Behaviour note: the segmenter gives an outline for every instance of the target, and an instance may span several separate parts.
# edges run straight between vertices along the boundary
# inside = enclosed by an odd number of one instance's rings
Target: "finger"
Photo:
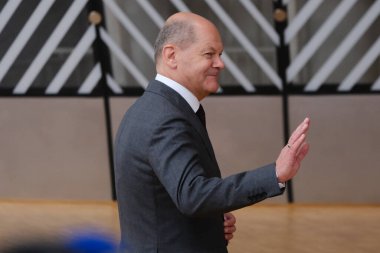
[[[233,226],[236,222],[237,221],[231,220],[227,220],[224,222],[224,226]]]
[[[236,231],[236,227],[234,226],[226,226],[228,227],[224,227],[224,233],[234,233]]]
[[[305,141],[306,139],[306,135],[304,134],[302,134],[294,143],[289,150],[290,151],[294,153],[294,155],[298,155],[300,150],[300,148]]]
[[[306,133],[308,129],[310,124],[310,120],[309,118],[305,118],[303,122],[297,127],[295,131],[294,130],[288,142],[292,146],[301,135]]]
[[[306,134],[306,133],[309,128],[309,120],[307,120],[305,119],[297,128],[292,134],[289,140],[289,142],[292,146],[302,134]]]
[[[309,121],[308,118],[305,118],[297,127],[293,132],[293,133],[298,134],[302,132],[302,128],[303,129],[305,125],[307,125]]]
[[[229,241],[233,238],[233,234],[225,234],[225,240]]]
[[[309,144],[305,142],[304,142],[300,148],[298,155],[298,160],[301,161],[302,161],[307,154],[309,150]]]
[[[233,214],[231,213],[224,213],[224,218],[225,220],[234,219],[235,218]]]
[[[224,222],[225,220],[224,224],[225,226],[234,225],[236,223],[236,219],[234,215],[231,213],[225,213],[224,216]]]

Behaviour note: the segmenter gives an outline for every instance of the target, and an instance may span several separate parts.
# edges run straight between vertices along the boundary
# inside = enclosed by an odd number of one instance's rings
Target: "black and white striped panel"
[[[225,49],[223,56],[226,67],[221,79],[222,89],[226,87],[239,87],[246,92],[257,92],[258,87],[272,87],[279,92],[283,89],[277,66],[276,50],[280,47],[280,37],[273,27],[273,2],[258,0],[219,1],[215,0],[192,1],[188,0],[165,0],[161,1],[143,0],[99,0],[104,6],[107,29],[102,27],[97,27],[88,21],[88,0],[72,0],[68,1],[48,0],[1,0],[0,5],[0,91],[6,91],[14,95],[32,94],[36,90],[42,94],[51,95],[61,94],[63,90],[70,90],[71,95],[86,95],[93,94],[102,79],[113,94],[124,94],[129,87],[146,87],[148,80],[154,76],[153,44],[156,34],[168,16],[177,11],[192,11],[208,17],[218,26],[224,39]],[[360,83],[371,83],[371,90],[380,91],[379,63],[380,45],[379,15],[380,11],[380,0],[365,1],[353,0],[326,1],[322,0],[282,0],[288,10],[289,23],[285,30],[284,41],[290,47],[292,56],[289,64],[286,68],[286,82],[302,86],[305,92],[316,92],[327,84],[338,84],[337,92],[348,92]],[[93,45],[98,38],[109,49],[111,60],[111,67],[104,70],[104,63],[95,61]]]
[[[89,26],[87,19],[86,0],[60,1],[51,0],[31,1],[12,0],[4,2],[0,13],[0,42],[2,47],[0,66],[0,89],[10,90],[12,94],[22,95],[36,89],[45,94],[58,94],[64,85],[77,90],[84,79],[85,73],[91,70],[93,63],[93,59],[91,46],[95,38],[95,30],[93,26]]]
[[[296,9],[294,16],[290,21],[285,33],[285,42],[290,44],[293,49],[293,58],[286,71],[288,82],[304,83],[304,92],[316,92],[327,84],[336,83],[338,87],[336,92],[348,92],[361,83],[369,83],[371,91],[380,91],[380,62],[379,58],[380,52],[380,14],[380,0],[366,1],[351,0],[331,1],[318,0],[306,1],[292,1],[288,0],[288,10]],[[307,34],[306,39],[300,39]]]
[[[126,78],[114,78],[124,87],[128,87],[129,83],[137,82],[141,87],[145,87],[147,79],[151,78],[154,58],[153,45],[156,33],[163,25],[166,18],[171,14],[177,11],[192,11],[211,18],[228,37],[230,43],[225,43],[225,50],[222,57],[225,63],[228,74],[221,78],[222,86],[231,84],[240,87],[247,92],[256,92],[255,83],[263,84],[276,87],[277,90],[282,90],[281,81],[277,73],[275,57],[276,47],[279,43],[279,37],[272,25],[271,15],[263,15],[252,1],[246,0],[239,0],[231,4],[229,1],[216,1],[212,0],[196,1],[169,0],[158,2],[146,0],[136,0],[127,2],[112,0],[103,0],[108,20],[114,19],[113,23],[121,27],[115,35],[110,26],[108,31],[102,30],[102,39],[110,49],[113,59],[127,70],[131,81]],[[253,28],[261,31],[261,36],[270,43],[257,47],[252,40],[253,35],[248,32]],[[251,23],[249,27],[236,23],[236,15],[245,12],[246,19]],[[272,9],[272,1],[262,1],[261,5],[266,5],[266,9]],[[264,77],[258,80],[253,73],[256,67],[256,73],[262,73]],[[145,61],[141,64],[141,57],[146,57],[150,62]],[[263,54],[271,55],[271,63]],[[228,6],[233,6],[233,11],[227,10]],[[151,64],[150,71],[145,69]]]
[[[256,92],[255,83],[263,83],[274,86],[281,91],[281,82],[275,68],[275,48],[279,42],[279,38],[272,26],[271,19],[263,15],[252,1],[241,0],[233,4],[233,12],[227,11],[228,1],[215,1],[211,0],[201,1],[202,6],[191,1],[166,0],[164,5],[148,0],[131,1],[103,0],[108,25],[108,29],[99,28],[99,34],[87,19],[87,0],[74,0],[68,1],[46,0],[34,1],[16,0],[3,3],[0,14],[0,38],[7,37],[11,30],[16,34],[11,43],[1,47],[7,49],[0,54],[0,88],[7,88],[14,95],[32,94],[35,89],[47,95],[61,94],[63,89],[71,88],[73,94],[85,95],[93,93],[102,77],[114,94],[123,94],[124,88],[132,86],[145,88],[149,79],[154,75],[153,48],[154,38],[167,16],[176,11],[194,11],[204,15],[212,15],[233,42],[227,45],[223,58],[227,69],[224,80],[226,85],[233,84],[240,87],[247,92]],[[92,46],[98,34],[109,50],[112,58],[113,75],[102,70],[102,64],[94,61]],[[261,30],[269,45],[256,46],[248,32],[251,27],[245,27],[237,24],[235,14],[245,12],[246,17],[256,28]],[[21,14],[26,17],[20,25],[19,29],[15,29],[10,21]],[[142,28],[141,23],[146,23],[154,33],[148,33]],[[23,56],[30,47],[33,52],[26,60]],[[263,78],[259,79],[252,72],[256,67],[256,73],[262,73]],[[42,29],[48,23],[51,28],[48,33]],[[139,8],[139,12],[128,12],[129,8]],[[267,9],[271,8],[271,2],[265,2]],[[133,49],[128,49],[124,44],[132,44]],[[111,20],[115,20],[116,28],[112,26]],[[64,40],[72,42],[67,47]],[[269,60],[264,54],[271,55]],[[33,10],[26,13],[25,9]],[[36,41],[37,36],[40,40]]]

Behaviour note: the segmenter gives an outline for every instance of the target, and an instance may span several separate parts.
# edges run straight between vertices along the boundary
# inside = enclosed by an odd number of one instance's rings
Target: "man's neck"
[[[157,74],[155,79],[163,83],[174,90],[184,98],[191,107],[195,113],[198,110],[200,103],[196,96],[188,89],[186,87],[170,78],[165,76],[161,74]]]

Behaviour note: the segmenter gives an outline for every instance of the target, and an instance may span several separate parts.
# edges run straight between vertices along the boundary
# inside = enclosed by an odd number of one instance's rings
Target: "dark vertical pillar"
[[[289,107],[288,100],[289,96],[288,91],[289,84],[287,83],[286,74],[286,70],[289,65],[290,59],[289,50],[289,46],[285,44],[285,40],[284,35],[288,22],[287,21],[288,16],[287,7],[284,5],[282,0],[273,0],[273,16],[275,24],[275,28],[278,34],[280,39],[280,43],[277,49],[277,68],[279,76],[282,82],[282,88],[283,86],[282,95],[282,101],[283,123],[284,141],[284,145],[286,145],[290,136],[289,121]],[[294,200],[292,182],[291,180],[287,182],[287,192],[288,202],[293,204]]]
[[[105,22],[105,15],[103,5],[101,0],[90,0],[88,3],[88,14],[89,20],[92,24],[96,26],[96,39],[93,45],[93,52],[95,59],[95,63],[100,63],[102,75],[99,86],[98,88],[102,95],[103,99],[105,117],[106,127],[106,132],[108,148],[109,165],[111,181],[111,185],[112,199],[116,201],[115,179],[114,175],[113,148],[112,126],[111,117],[110,104],[109,97],[111,92],[108,87],[106,77],[107,73],[112,74],[111,62],[110,57],[110,53],[107,47],[103,42],[100,36],[99,28],[106,29]]]

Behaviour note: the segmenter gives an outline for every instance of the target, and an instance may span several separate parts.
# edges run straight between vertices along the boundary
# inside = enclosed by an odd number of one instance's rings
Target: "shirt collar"
[[[181,95],[187,102],[190,105],[194,112],[198,110],[200,106],[200,102],[199,101],[194,94],[182,85],[171,79],[159,74],[157,74],[155,78],[155,80],[159,81],[171,88]]]

